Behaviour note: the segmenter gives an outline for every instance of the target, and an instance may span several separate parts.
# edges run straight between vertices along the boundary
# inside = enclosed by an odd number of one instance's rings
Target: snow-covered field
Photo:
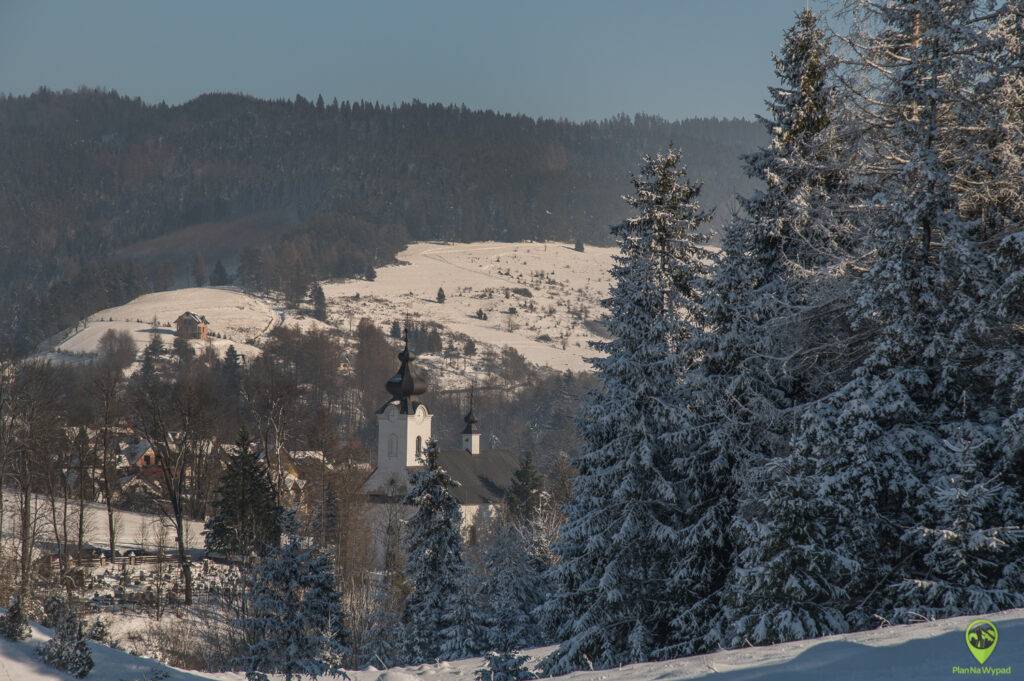
[[[188,288],[147,294],[121,306],[103,310],[92,315],[55,346],[55,354],[77,355],[95,352],[100,338],[108,329],[123,330],[131,333],[140,351],[147,345],[154,330],[161,335],[168,346],[173,340],[175,319],[187,310],[204,316],[210,321],[210,331],[224,338],[211,338],[211,345],[221,353],[233,343],[240,353],[251,355],[260,352],[249,343],[262,337],[284,319],[283,314],[266,301],[233,288],[207,288]]]
[[[662,662],[633,665],[613,670],[575,673],[562,678],[584,681],[659,681],[713,678],[718,681],[931,681],[958,678],[954,666],[968,669],[967,675],[991,675],[998,670],[1010,678],[1024,672],[1024,609],[984,616],[997,624],[999,632],[998,646],[985,665],[989,673],[969,671],[978,666],[965,645],[964,630],[973,617],[964,617],[778,645],[729,651]],[[240,681],[245,675],[232,673],[212,674],[182,671],[99,645],[89,643],[96,666],[89,678],[98,681],[139,681],[157,678],[179,681],[211,680]],[[34,681],[70,678],[42,664],[33,649],[48,638],[49,631],[36,625],[31,641],[15,643],[0,639],[0,679],[7,681]],[[421,678],[430,681],[468,681],[483,664],[479,657],[453,662],[380,671],[370,670],[347,672],[351,681],[410,681]],[[529,651],[533,660],[541,658],[550,648]]]
[[[468,335],[480,346],[513,347],[530,362],[561,370],[584,371],[590,367],[583,358],[595,356],[588,342],[598,338],[592,326],[602,313],[599,303],[608,293],[614,248],[587,246],[584,252],[576,252],[570,244],[554,242],[499,243],[487,242],[441,244],[416,242],[396,256],[402,264],[380,268],[374,281],[348,280],[324,284],[332,315],[354,324],[362,317],[369,317],[387,329],[394,320],[437,321],[449,331]],[[443,288],[447,298],[442,305],[436,301],[438,288]],[[479,309],[487,315],[486,320],[474,316]]]
[[[585,359],[596,354],[588,343],[599,338],[600,301],[608,295],[613,248],[588,246],[583,253],[564,243],[509,243],[487,242],[442,244],[414,243],[396,256],[400,264],[379,268],[374,282],[360,279],[327,282],[323,287],[328,299],[331,324],[350,332],[362,317],[369,317],[387,331],[393,321],[438,322],[448,332],[472,338],[478,346],[478,359],[485,350],[513,347],[530,362],[560,370],[589,371]],[[232,343],[243,356],[259,354],[258,344],[277,325],[324,328],[324,324],[285,308],[279,301],[250,295],[231,287],[178,289],[144,295],[122,306],[99,311],[52,342],[43,355],[55,359],[72,360],[95,352],[102,335],[109,329],[129,331],[141,352],[156,330],[168,346],[173,340],[175,318],[187,310],[204,316],[210,321],[211,344],[220,354]],[[424,357],[425,364],[446,372],[438,358]],[[443,304],[437,303],[437,288],[443,288],[447,298]],[[457,376],[445,376],[444,383],[457,382]]]
[[[162,516],[115,510],[116,547],[121,551],[129,551],[146,547],[151,548],[161,525],[170,528],[170,520]],[[106,547],[108,543],[108,522],[106,508],[103,504],[88,502],[85,507],[85,534],[86,542],[99,547]],[[32,516],[35,522],[38,541],[42,544],[53,542],[53,532],[49,502],[43,497],[35,497]],[[17,499],[9,490],[4,497],[7,518],[4,527],[5,540],[9,540],[16,531]],[[195,521],[186,521],[185,541],[188,547],[199,550],[204,548],[203,523]],[[77,514],[77,504],[72,509],[73,514]]]

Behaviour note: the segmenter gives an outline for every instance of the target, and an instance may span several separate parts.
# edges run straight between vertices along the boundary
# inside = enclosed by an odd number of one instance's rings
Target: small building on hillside
[[[195,339],[206,341],[208,330],[208,322],[205,316],[198,315],[187,310],[175,320],[176,332],[177,337],[190,340]]]
[[[378,410],[378,450],[375,467],[362,487],[372,503],[379,507],[400,503],[408,488],[410,474],[422,467],[418,457],[432,436],[432,416],[419,398],[426,390],[426,384],[413,369],[414,355],[410,352],[406,335],[405,348],[399,355],[400,367],[397,373],[387,381],[386,387],[392,398]],[[471,537],[478,515],[490,506],[503,500],[522,459],[518,453],[502,449],[482,449],[479,426],[471,405],[462,434],[462,446],[459,450],[439,449],[438,462],[457,484],[452,491],[461,506],[464,533]]]

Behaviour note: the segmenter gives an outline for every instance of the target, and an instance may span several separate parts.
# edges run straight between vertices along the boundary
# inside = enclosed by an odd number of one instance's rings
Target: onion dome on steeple
[[[409,349],[408,334],[408,329],[406,328],[403,335],[404,343],[404,349],[397,355],[401,363],[398,372],[387,381],[386,388],[393,398],[401,402],[403,414],[413,412],[415,402],[412,398],[423,394],[427,388],[426,381],[417,376],[412,365],[416,357]]]
[[[462,434],[465,435],[479,434],[479,431],[476,425],[477,423],[477,419],[473,412],[473,397],[471,392],[470,397],[470,406],[469,411],[464,418],[466,424]]]

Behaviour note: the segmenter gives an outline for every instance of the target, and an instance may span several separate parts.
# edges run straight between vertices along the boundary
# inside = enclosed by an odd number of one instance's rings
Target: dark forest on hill
[[[287,292],[306,288],[315,277],[360,276],[388,261],[409,241],[424,239],[469,240],[578,239],[606,243],[610,224],[625,217],[619,196],[629,189],[629,171],[641,155],[675,142],[695,176],[703,179],[705,205],[717,207],[719,222],[730,212],[735,194],[751,189],[738,158],[763,140],[763,128],[743,120],[700,119],[671,122],[652,116],[623,116],[599,122],[575,123],[416,102],[394,106],[303,99],[268,101],[240,95],[207,94],[179,106],[153,105],[112,92],[85,89],[74,92],[39,91],[32,95],[0,99],[0,350],[28,353],[42,340],[93,312],[150,291],[195,283],[195,257],[200,254],[209,273],[220,260],[233,279],[246,246],[250,284]]]

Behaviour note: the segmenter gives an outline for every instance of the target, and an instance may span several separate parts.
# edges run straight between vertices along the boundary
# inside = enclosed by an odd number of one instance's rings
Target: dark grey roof
[[[503,499],[511,483],[514,474],[520,465],[521,457],[519,453],[507,450],[494,449],[484,450],[475,455],[461,449],[446,449],[440,451],[438,455],[439,463],[459,485],[452,492],[461,504],[473,504],[494,503]]]
[[[518,453],[506,450],[485,450],[475,456],[464,450],[442,450],[438,457],[440,464],[459,485],[452,492],[460,504],[491,504],[502,500],[510,486],[514,474],[520,465],[521,457]],[[392,500],[381,494],[370,494],[369,500],[376,503],[385,503]],[[406,469],[411,473],[421,467],[410,467]]]

